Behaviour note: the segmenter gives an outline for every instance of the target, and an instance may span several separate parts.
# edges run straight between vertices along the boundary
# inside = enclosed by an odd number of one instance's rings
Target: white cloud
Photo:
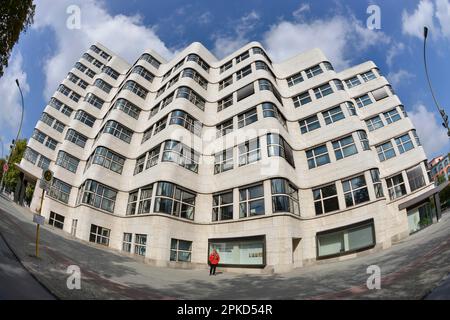
[[[396,57],[403,53],[405,49],[405,45],[403,43],[399,42],[394,44],[388,49],[386,56],[386,62],[389,67],[391,67],[395,58]]]
[[[437,36],[436,32],[439,32],[438,27],[435,25],[433,17],[434,15],[434,5],[432,1],[426,0],[421,0],[414,12],[410,14],[405,10],[403,11],[402,16],[402,29],[403,33],[409,35],[417,37],[423,40],[423,29],[426,25],[430,30],[433,37]]]
[[[355,57],[355,53],[361,53],[371,47],[376,47],[390,42],[390,38],[380,31],[370,30],[354,17],[346,17],[338,15],[325,20],[318,19],[311,22],[301,21],[292,22],[288,21],[282,21],[271,27],[269,31],[264,34],[263,43],[274,61],[281,61],[296,55],[300,52],[319,47],[332,62],[337,69],[346,68]]]
[[[254,29],[260,18],[259,14],[254,10],[242,17],[237,21],[232,22],[236,25],[233,31],[232,35],[221,35],[223,34],[213,36],[214,42],[213,52],[217,57],[222,58],[228,55],[237,50],[250,41],[247,37],[250,32]]]
[[[91,44],[99,42],[130,62],[134,62],[144,50],[151,48],[165,57],[170,58],[173,54],[159,38],[156,34],[156,27],[148,27],[143,25],[142,17],[138,15],[131,16],[119,15],[112,16],[106,10],[102,1],[86,0],[61,0],[57,1],[51,0],[37,0],[37,5],[34,28],[40,29],[49,28],[54,32],[56,43],[55,53],[45,61],[44,70],[46,76],[45,97],[49,97],[74,63],[81,57],[82,53],[88,49]],[[65,10],[71,5],[78,5],[81,10],[81,29],[72,30],[66,27],[66,22],[69,17]]]
[[[436,3],[436,16],[440,24],[441,28],[441,32],[445,37],[450,38],[450,2],[447,0],[437,0]]]
[[[2,139],[6,148],[10,140],[16,138],[17,132],[19,126],[22,106],[21,105],[21,100],[20,93],[16,85],[15,80],[18,79],[24,96],[28,93],[30,89],[27,80],[27,75],[23,70],[23,59],[21,54],[13,52],[9,65],[4,74],[0,79],[0,95],[1,99],[0,110],[0,126],[3,135]],[[28,107],[33,107],[30,103]],[[6,154],[6,149],[4,151]]]
[[[403,69],[401,69],[395,72],[390,72],[387,76],[387,77],[391,84],[395,87],[399,87],[400,85],[408,83],[409,81],[415,77],[415,75]]]
[[[206,11],[197,18],[197,22],[200,24],[206,24],[210,23],[212,19],[212,15],[211,12],[207,11]]]
[[[292,13],[292,14],[295,18],[300,19],[303,17],[304,12],[310,11],[310,7],[309,3],[303,3],[299,8]]]
[[[445,128],[441,124],[441,120],[435,113],[431,112],[422,104],[419,104],[414,107],[413,111],[409,111],[408,114],[415,126],[422,144],[427,154],[430,159],[435,156],[444,151],[448,151],[450,148],[450,141]]]

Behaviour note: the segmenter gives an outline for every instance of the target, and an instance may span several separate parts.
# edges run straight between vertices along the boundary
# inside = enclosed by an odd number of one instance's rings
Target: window
[[[275,77],[267,64],[263,61],[256,61],[255,64],[255,69],[258,70],[265,70],[271,73],[274,78],[275,78]]]
[[[42,112],[41,119],[39,119],[47,125],[51,127],[52,126],[55,119],[51,116],[44,112],[43,114]]]
[[[252,73],[251,65],[247,65],[249,66],[243,68],[236,72],[236,79],[237,81]]]
[[[376,75],[371,70],[362,74],[361,75],[362,79],[366,82],[367,82],[371,80],[376,79]]]
[[[274,213],[279,212],[289,212],[296,215],[300,215],[299,201],[297,188],[285,179],[271,179],[272,203],[272,209]]]
[[[162,159],[163,162],[173,162],[193,172],[198,173],[198,165],[200,154],[193,149],[180,142],[171,140],[165,142],[163,154]]]
[[[286,119],[274,104],[269,102],[267,102],[262,104],[263,113],[263,117],[268,118],[266,117],[270,117],[277,118],[281,125],[287,130],[287,128]]]
[[[317,258],[325,258],[343,255],[353,252],[359,251],[373,247],[376,243],[375,238],[374,224],[373,219],[372,219],[341,228],[321,232],[316,234],[317,244]]]
[[[40,169],[41,168],[45,170],[48,169],[49,166],[51,162],[51,160],[47,158],[42,155],[41,154],[37,165]]]
[[[335,183],[329,185],[321,187],[322,188],[313,189],[313,194],[315,210],[316,215],[320,215],[326,213],[334,211],[339,210],[339,204],[336,187]]]
[[[131,252],[132,242],[132,233],[125,233],[124,232],[123,237],[122,251],[130,253]]]
[[[392,143],[390,141],[376,147],[377,151],[380,161],[384,161],[396,156]]]
[[[209,70],[210,66],[202,59],[196,54],[189,54],[187,57],[187,61],[193,61],[197,63],[199,65],[207,72],[209,72]]]
[[[68,184],[56,178],[53,178],[51,187],[50,188],[47,192],[48,196],[49,196],[64,203],[68,204],[69,199],[71,190],[72,187]]]
[[[187,113],[183,111],[179,110],[174,110],[171,114],[170,122],[169,123],[170,125],[174,124],[179,125],[185,128],[191,132],[199,136],[200,136],[202,128],[202,123],[192,117]]]
[[[390,124],[397,121],[401,119],[401,117],[399,114],[397,109],[395,108],[391,110],[384,113],[383,114],[388,124]]]
[[[104,67],[102,71],[113,79],[116,80],[117,80],[120,74],[117,71],[110,67]]]
[[[141,256],[145,256],[146,254],[147,235],[141,234],[135,234],[134,253]]]
[[[157,122],[154,126],[155,127],[154,131],[154,135],[155,135],[163,130],[166,126],[168,117],[167,116]]]
[[[336,80],[332,80],[332,81],[336,87],[337,90],[340,91],[345,90],[344,86],[342,82],[343,81],[338,80],[334,79]]]
[[[121,110],[122,111],[126,114],[135,119],[138,119],[141,111],[141,109],[127,100],[120,98],[115,103],[113,109]]]
[[[413,136],[414,136],[416,143],[417,146],[421,146],[421,143],[419,138],[415,129],[413,129],[412,132]]]
[[[56,165],[60,166],[74,173],[76,173],[79,163],[79,159],[63,151],[59,151],[58,156],[56,161]]]
[[[240,55],[236,57],[236,64],[237,64],[246,59],[249,58],[250,54],[249,56],[249,51],[247,51],[245,52]]]
[[[191,241],[187,241],[175,239],[171,239],[170,260],[170,261],[185,262],[190,262],[191,260],[192,248],[192,243]]]
[[[239,115],[238,118],[238,128],[242,128],[243,127],[251,124],[257,121],[258,120],[256,108],[253,108],[248,111]]]
[[[307,160],[309,169],[310,169],[324,165],[331,162],[328,153],[328,151],[326,145],[322,145],[315,148],[306,151]]]
[[[63,229],[65,217],[54,212],[51,212],[50,214],[49,221],[49,225],[50,225],[57,228],[62,230]]]
[[[284,158],[291,166],[295,168],[293,153],[292,149],[286,141],[279,134],[273,133],[267,134],[267,139],[268,157],[275,156]]]
[[[219,91],[222,90],[227,87],[233,83],[233,78],[234,77],[230,76],[228,77],[223,80],[219,82]]]
[[[233,94],[230,94],[224,98],[220,100],[219,99],[218,106],[218,112],[224,109],[229,107],[229,106],[233,105]]]
[[[320,74],[324,72],[323,71],[319,64],[315,66],[306,70],[305,71],[306,74],[308,78],[311,78]]]
[[[177,92],[177,98],[183,98],[188,100],[198,107],[199,109],[204,110],[205,106],[205,100],[199,96],[196,92],[191,89],[187,87],[180,87]]]
[[[233,169],[234,165],[233,152],[234,148],[231,148],[224,150],[221,152],[215,154],[214,173],[215,174],[221,173],[229,170]]]
[[[78,103],[81,97],[80,95],[73,91],[72,91],[69,97],[72,100]]]
[[[364,175],[359,176],[342,182],[346,206],[349,207],[362,203],[366,202],[370,200],[368,190],[365,179]]]
[[[410,150],[414,148],[414,146],[411,140],[411,138],[409,134],[408,133],[406,134],[401,136],[397,138],[395,138],[396,143],[400,153],[401,154]]]
[[[139,75],[145,79],[150,82],[152,82],[154,78],[154,75],[149,71],[145,68],[141,66],[135,66],[132,71],[131,73],[134,73]]]
[[[231,68],[232,68],[233,64],[233,61],[231,60],[229,61],[220,67],[220,73],[222,73]]]
[[[106,246],[109,246],[110,234],[111,230],[106,228],[91,224],[90,236],[89,241],[95,243]]]
[[[253,52],[254,55],[258,54],[263,55],[271,64],[271,61],[264,51],[262,51],[264,50],[258,47],[254,47],[252,48]]]
[[[104,81],[100,79],[96,79],[94,83],[95,87],[96,86],[106,93],[108,93],[109,94],[112,88],[112,86]]]
[[[207,89],[207,87],[208,81],[204,78],[196,71],[194,69],[188,68],[186,69],[184,69],[182,73],[182,77],[187,77],[191,78],[201,86],[202,88]]]
[[[82,148],[84,148],[86,144],[87,140],[87,138],[76,131],[72,129],[69,129],[66,134],[65,140],[67,140],[77,145]]]
[[[103,130],[103,133],[107,133],[112,135],[127,143],[130,143],[133,133],[130,129],[127,128],[115,121],[111,120],[108,120]]]
[[[74,67],[83,73],[87,70],[87,67],[79,62],[78,62],[74,65],[76,66]]]
[[[333,93],[333,90],[330,84],[331,83],[327,83],[323,85],[314,89],[314,92],[317,99],[323,98],[324,97],[328,95]]]
[[[361,108],[370,104],[373,103],[371,99],[368,94],[366,94],[359,97],[355,98],[357,104],[359,108]]]
[[[239,166],[241,166],[249,164],[260,160],[261,158],[260,147],[259,138],[255,138],[255,139],[250,140],[238,145],[239,157]]]
[[[240,218],[243,218],[258,215],[265,215],[264,196],[264,189],[263,184],[260,184],[253,186],[239,189],[239,201],[240,215],[239,213]]]
[[[370,150],[370,146],[367,134],[366,132],[362,130],[358,130],[357,132],[362,146],[362,149],[365,151]]]
[[[304,79],[301,73],[302,72],[300,72],[296,74],[287,78],[287,82],[289,87],[291,87],[295,85],[304,81]]]
[[[217,137],[223,136],[233,131],[233,119],[230,119],[216,126],[217,133],[216,134]]]
[[[340,106],[336,106],[338,107],[335,107],[322,113],[323,116],[326,124],[328,125],[343,119],[345,118],[344,114]]]
[[[169,95],[161,101],[161,110],[167,106],[173,101],[174,97],[174,93],[173,93]]]
[[[237,91],[237,100],[238,102],[246,98],[251,95],[253,95],[255,91],[253,82],[249,84],[238,90]]]
[[[311,102],[312,100],[308,91],[303,93],[293,98],[294,105],[296,108]]]
[[[358,153],[353,137],[351,135],[346,137],[345,137],[333,142],[332,142],[336,158],[338,160],[345,158]]]
[[[78,110],[75,114],[74,119],[75,119],[81,122],[89,127],[93,127],[96,120],[97,119],[93,116],[82,110]]]
[[[151,207],[151,199],[153,191],[153,185],[151,185],[134,192],[130,193],[127,208],[127,215],[135,215],[137,210],[137,214],[146,214],[150,213]],[[138,198],[138,193],[140,195]]]
[[[135,82],[128,80],[123,87],[123,90],[128,90],[134,93],[138,96],[143,99],[145,99],[148,93],[148,90],[147,90]]]
[[[57,120],[55,120],[53,127],[55,130],[61,133],[64,131],[65,127],[65,125],[61,122]]]
[[[68,117],[70,117],[73,111],[74,110],[69,107],[65,105],[64,105],[61,110],[61,113],[67,116]]]
[[[146,154],[137,159],[136,162],[134,173],[134,175],[138,174],[144,170],[145,164]]]
[[[55,150],[58,143],[57,141],[49,137],[47,137],[47,139],[44,145],[50,149],[53,150]]]
[[[331,63],[327,61],[323,62],[324,65],[326,70],[330,71],[334,71],[334,69]]]
[[[148,62],[151,65],[157,69],[159,68],[160,64],[160,62],[154,58],[154,57],[147,53],[144,53],[140,58],[140,60],[144,60]]]
[[[317,129],[321,127],[317,115],[315,115],[299,121],[300,129],[301,129],[301,133],[304,134]]]
[[[383,122],[382,121],[380,116],[378,115],[376,116],[371,118],[367,120],[365,120],[367,126],[369,130],[369,131],[373,131],[380,128],[384,126]]]
[[[277,91],[269,80],[265,79],[260,79],[259,82],[259,89],[260,91],[267,90],[271,91],[277,100],[282,104],[282,100],[281,96],[278,91]]]
[[[377,199],[385,196],[384,195],[382,184],[380,177],[380,174],[379,169],[372,169],[370,170],[371,178],[373,183],[374,189],[375,194]]]
[[[213,195],[213,204],[212,221],[218,221],[229,220],[233,219],[233,193],[233,191],[222,193],[221,194]]]
[[[195,201],[196,195],[181,188],[174,184],[167,182],[159,182],[157,189],[154,212],[159,213],[163,213],[190,220],[194,220],[195,205]]]
[[[361,83],[358,77],[359,76],[355,76],[351,78],[346,80],[345,81],[346,84],[349,89],[354,87],[360,85]]]
[[[33,164],[35,164],[39,155],[39,153],[29,147],[27,147],[24,153],[24,157],[25,159]]]
[[[94,207],[100,209],[110,212],[114,212],[114,208],[117,195],[117,191],[105,185],[99,183],[93,180],[87,180],[80,188],[78,203],[86,204]]]
[[[101,109],[104,103],[104,100],[101,99],[95,95],[91,93],[88,93],[85,98],[84,101],[88,102],[90,104],[95,107],[99,109]]]
[[[353,103],[351,102],[345,102],[344,104],[346,105],[348,112],[350,116],[356,116],[357,114],[356,109]]]
[[[97,147],[94,152],[92,156],[89,158],[88,162],[87,167],[93,164],[99,165],[119,174],[123,173],[122,172],[125,161],[125,158],[119,155],[104,147]]]
[[[146,169],[148,169],[154,166],[158,163],[159,156],[160,150],[160,146],[162,145],[158,145],[158,146],[149,151],[148,153],[146,165]]]
[[[32,138],[43,144],[47,136],[42,132],[36,129],[34,129],[33,133]]]
[[[407,112],[405,110],[404,106],[400,105],[399,108],[400,109],[402,113],[404,118],[408,117]]]
[[[411,191],[412,192],[426,185],[423,173],[422,168],[419,164],[418,166],[406,171],[407,176],[408,178],[409,184]]]
[[[393,200],[406,194],[406,187],[403,178],[402,174],[401,173],[386,179],[387,186],[390,199]]]
[[[71,90],[67,87],[63,85],[59,85],[58,89],[56,90],[58,91],[64,95],[68,97],[71,92]]]

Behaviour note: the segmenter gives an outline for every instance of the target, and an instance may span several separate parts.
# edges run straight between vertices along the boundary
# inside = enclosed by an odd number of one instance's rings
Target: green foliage
[[[9,163],[9,169],[5,176],[4,180],[4,184],[7,190],[11,191],[15,190],[16,185],[19,180],[20,172],[14,165],[14,163],[20,163],[27,145],[27,139],[23,139],[17,141],[16,147],[11,156]]]
[[[439,194],[441,204],[444,204],[450,200],[450,185],[449,185],[443,189]]]
[[[35,184],[33,184],[29,183],[26,188],[25,193],[25,201],[29,204],[30,204],[32,199],[35,188]]]
[[[0,77],[4,74],[4,69],[8,66],[8,62],[12,49],[19,39],[21,32],[26,30],[33,22],[35,11],[35,5],[33,4],[33,0],[1,0],[0,3]]]
[[[6,160],[4,159],[0,159],[0,182],[3,176],[3,166],[5,162],[6,164]]]
[[[439,174],[441,175],[438,175],[436,179],[437,183],[437,185],[439,185],[445,182],[446,182],[445,175],[443,174]]]

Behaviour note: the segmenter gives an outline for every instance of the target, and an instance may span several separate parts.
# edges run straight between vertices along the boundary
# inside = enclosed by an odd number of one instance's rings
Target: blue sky
[[[20,98],[14,80],[18,77],[25,92],[26,109],[22,137],[29,137],[47,101],[73,64],[93,42],[99,41],[132,63],[147,48],[152,48],[168,59],[195,40],[201,42],[220,59],[251,40],[260,41],[275,61],[281,61],[303,51],[319,46],[330,59],[338,70],[372,59],[380,68],[381,72],[390,80],[416,126],[429,158],[450,151],[450,143],[433,104],[425,79],[422,60],[422,25],[430,26],[431,37],[428,46],[429,66],[434,86],[439,100],[449,114],[450,91],[444,77],[446,70],[450,70],[450,0],[421,0],[373,1],[353,0],[344,2],[319,0],[309,1],[270,1],[258,0],[236,1],[173,1],[115,0],[105,1],[83,0],[37,0],[35,23],[20,39],[12,54],[9,67],[0,82],[0,136],[5,143],[5,153],[10,140],[15,137],[20,117]],[[381,14],[381,28],[377,30],[368,30],[366,22],[369,16],[367,9],[371,4],[379,6]],[[80,8],[81,28],[72,30],[65,25],[69,16],[67,10],[73,4]]]

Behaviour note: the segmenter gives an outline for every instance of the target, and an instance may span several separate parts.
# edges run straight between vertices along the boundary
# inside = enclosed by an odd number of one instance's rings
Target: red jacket
[[[217,265],[218,264],[220,260],[220,256],[217,254],[211,253],[209,257],[209,260],[210,264],[215,265]]]

